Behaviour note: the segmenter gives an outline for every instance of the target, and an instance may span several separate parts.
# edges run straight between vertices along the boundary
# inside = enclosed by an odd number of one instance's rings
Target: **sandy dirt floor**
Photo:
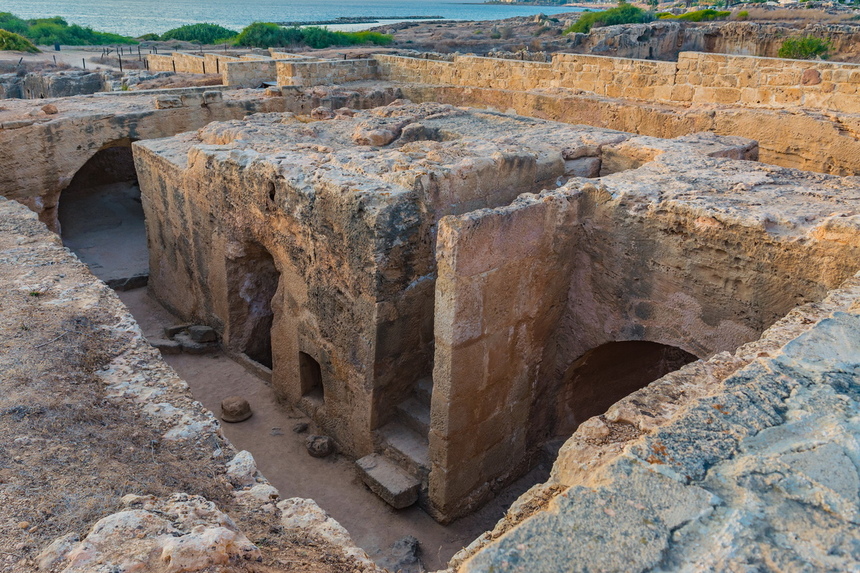
[[[89,266],[91,271],[104,281],[121,279],[148,274],[148,256],[143,211],[140,199],[140,190],[136,183],[121,182],[94,187],[85,193],[63,195],[59,214],[64,245],[74,251],[81,260]]]
[[[224,425],[225,434],[237,448],[251,451],[261,471],[281,493],[282,498],[310,497],[349,530],[354,540],[376,560],[384,558],[393,542],[407,535],[414,535],[421,543],[421,559],[429,571],[443,568],[452,555],[494,524],[514,500],[531,485],[547,478],[547,468],[534,470],[477,513],[447,526],[441,526],[416,506],[403,510],[394,510],[365,487],[358,478],[352,461],[339,454],[325,459],[312,458],[307,452],[304,444],[306,435],[293,432],[295,424],[310,421],[299,412],[278,404],[270,387],[223,354],[208,355],[165,355],[165,359],[191,387],[195,398],[217,414],[223,398],[238,393],[250,402],[254,415],[246,422]],[[128,306],[148,337],[163,337],[162,327],[180,322],[150,297],[145,288],[118,293],[123,302]]]

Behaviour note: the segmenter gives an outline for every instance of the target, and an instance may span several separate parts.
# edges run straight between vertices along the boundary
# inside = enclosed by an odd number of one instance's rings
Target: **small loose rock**
[[[252,416],[252,411],[247,400],[240,396],[231,396],[222,400],[221,405],[222,414],[221,419],[226,422],[233,423],[240,422],[246,420]]]
[[[312,457],[323,458],[331,455],[334,451],[334,442],[331,437],[318,435],[311,435],[307,437],[306,444],[308,452]]]

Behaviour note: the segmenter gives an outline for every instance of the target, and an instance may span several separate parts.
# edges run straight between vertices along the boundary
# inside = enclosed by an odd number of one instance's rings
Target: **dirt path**
[[[91,62],[90,58],[101,54],[103,48],[99,47],[61,46],[61,51],[55,51],[53,46],[38,46],[43,52],[34,54],[19,52],[0,52],[0,60],[11,61],[17,61],[21,59],[25,62],[34,63],[40,62],[53,63],[55,59],[57,63],[66,64],[73,67],[81,68],[86,59],[86,70],[94,70],[98,69],[119,71],[120,68],[106,64]],[[136,47],[133,55],[128,55],[129,59],[137,60]]]
[[[420,540],[422,551],[421,558],[428,570],[442,569],[452,555],[495,524],[516,497],[535,482],[545,480],[546,474],[536,470],[522,479],[482,510],[449,526],[442,526],[417,507],[395,511],[368,490],[358,478],[352,462],[343,456],[320,459],[309,457],[304,445],[305,435],[293,433],[296,423],[310,421],[300,413],[278,404],[272,391],[267,385],[219,352],[214,355],[165,355],[165,359],[189,384],[196,399],[218,414],[221,399],[234,394],[242,395],[250,402],[254,415],[246,422],[224,425],[225,434],[237,448],[251,451],[261,471],[280,492],[282,497],[310,497],[349,530],[355,542],[364,549],[377,561],[386,556],[386,551],[394,541],[411,534]],[[148,336],[162,337],[163,326],[180,322],[147,294],[146,288],[118,293]]]

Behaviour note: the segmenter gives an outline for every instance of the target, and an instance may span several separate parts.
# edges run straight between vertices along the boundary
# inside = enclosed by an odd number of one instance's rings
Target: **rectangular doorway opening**
[[[308,354],[303,352],[299,352],[300,383],[302,395],[322,404],[324,401],[324,390],[322,382],[322,376],[320,364],[312,357]]]

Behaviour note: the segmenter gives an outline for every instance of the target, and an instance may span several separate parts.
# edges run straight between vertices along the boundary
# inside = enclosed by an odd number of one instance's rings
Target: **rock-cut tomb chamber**
[[[258,114],[240,121],[213,123],[196,133],[134,144],[148,230],[151,291],[178,315],[218,327],[229,350],[258,366],[282,398],[306,411],[363,469],[386,500],[399,504],[379,467],[413,477],[419,502],[439,520],[448,521],[468,513],[539,461],[542,447],[649,382],[696,359],[706,359],[751,341],[794,307],[822,298],[859,270],[854,208],[860,186],[845,179],[759,164],[754,140],[698,134],[667,140],[444,105],[398,103],[311,122],[291,114]]]
[[[650,568],[695,563],[730,565],[777,551],[780,559],[822,564],[855,542],[856,431],[850,429],[856,405],[857,301],[859,183],[849,150],[856,146],[851,113],[736,107],[710,109],[700,101],[683,110],[626,99],[466,85],[468,78],[458,74],[444,86],[381,83],[346,90],[296,87],[271,93],[209,90],[59,100],[59,117],[0,122],[0,138],[17,143],[1,148],[3,193],[28,205],[53,229],[84,224],[71,210],[80,178],[98,179],[113,156],[122,158],[109,182],[136,177],[145,221],[150,292],[177,316],[217,328],[227,351],[270,384],[281,400],[301,409],[353,459],[369,487],[396,508],[416,501],[438,521],[449,522],[476,509],[550,453],[559,455],[549,481],[524,494],[500,523],[451,562],[464,571],[553,571],[577,558],[584,569]],[[433,98],[479,106],[482,96],[532,115],[591,123],[583,125],[436,103]],[[800,131],[821,124],[818,142],[846,141],[828,160],[828,146],[802,149]],[[762,144],[745,137],[782,123],[791,127],[787,144],[774,134]],[[451,64],[386,56],[382,63],[431,70]],[[728,553],[708,541],[715,530],[726,532]],[[621,59],[571,56],[611,67],[626,65]],[[630,125],[662,138],[606,128]],[[784,535],[800,535],[802,544],[785,548]],[[818,474],[820,467],[831,467],[840,484]],[[719,128],[730,136],[697,132],[700,126]],[[125,169],[131,148],[135,170]],[[763,474],[779,487],[760,485]],[[404,93],[421,104],[395,99]]]

